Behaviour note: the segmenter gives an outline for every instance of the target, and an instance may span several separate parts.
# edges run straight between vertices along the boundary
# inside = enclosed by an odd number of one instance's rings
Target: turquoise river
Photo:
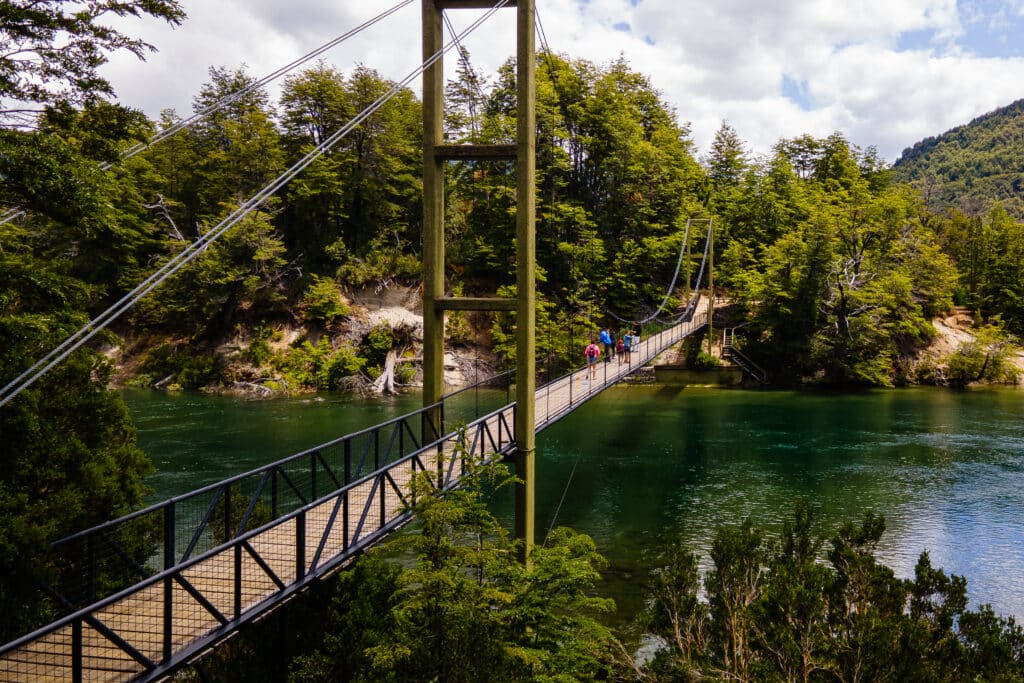
[[[1024,618],[1024,390],[988,389],[963,392],[920,389],[841,394],[726,390],[649,385],[613,387],[538,437],[537,535],[542,540],[557,510],[557,522],[591,534],[610,563],[604,586],[619,604],[619,620],[629,621],[642,606],[651,557],[665,541],[680,540],[704,556],[717,526],[740,523],[747,516],[774,534],[799,497],[809,501],[818,511],[819,532],[828,536],[842,521],[859,519],[868,508],[883,514],[888,521],[879,556],[901,576],[910,576],[920,552],[927,549],[934,565],[967,578],[971,604],[991,603],[997,612]],[[219,480],[418,407],[418,394],[372,400],[332,397],[253,401],[195,395],[127,391],[126,398],[137,425],[140,445],[152,456],[158,471],[149,480],[156,500]],[[464,399],[496,405],[505,395],[468,393]],[[497,513],[511,523],[511,498],[496,500]]]

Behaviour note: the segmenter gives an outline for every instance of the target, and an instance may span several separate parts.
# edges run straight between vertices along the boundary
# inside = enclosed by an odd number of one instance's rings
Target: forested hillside
[[[1008,212],[1018,220],[1024,219],[1024,99],[986,114],[940,135],[926,138],[905,150],[893,166],[896,179],[909,182],[922,193],[931,210],[938,211],[954,208],[971,215],[988,210],[996,202],[1001,203]]]

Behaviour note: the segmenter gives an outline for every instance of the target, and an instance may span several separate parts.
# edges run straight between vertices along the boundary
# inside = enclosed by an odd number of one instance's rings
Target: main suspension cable
[[[683,241],[681,245],[676,267],[672,280],[661,303],[654,313],[643,319],[639,320],[628,320],[620,317],[610,310],[606,308],[606,312],[620,322],[642,324],[648,322],[656,317],[664,308],[669,300],[674,289],[680,272],[690,234],[691,223],[695,219],[689,218],[686,223]]]
[[[62,343],[0,390],[0,406],[4,405],[103,329],[182,267],[221,235],[262,204],[278,190],[332,147],[443,56],[456,46],[456,42],[449,42],[340,129],[322,142],[303,158],[239,207],[217,225],[168,262],[118,301],[66,339]],[[494,6],[458,35],[462,40],[512,0],[500,0]]]
[[[698,273],[697,278],[694,283],[693,290],[699,291],[700,286],[708,259],[711,242],[711,234],[713,227],[713,219],[706,219],[708,222],[708,227],[702,261]],[[674,325],[693,315],[699,298],[699,294],[692,299],[685,310],[670,322]]]

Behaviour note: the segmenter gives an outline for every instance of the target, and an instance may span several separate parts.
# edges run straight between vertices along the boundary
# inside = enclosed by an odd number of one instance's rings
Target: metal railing
[[[98,541],[108,538],[124,574],[138,574],[132,586],[115,591],[112,576],[105,576],[111,593],[57,621],[0,648],[0,680],[84,680],[101,672],[105,680],[154,680],[178,668],[194,656],[320,577],[330,573],[410,519],[415,493],[410,481],[426,471],[436,491],[456,487],[470,461],[484,462],[514,451],[515,403],[506,405],[430,441],[422,438],[429,425],[428,410],[444,409],[444,401],[258,469],[59,541],[57,549],[87,544],[85,555],[96,562]],[[653,359],[659,353],[706,325],[706,313],[687,322],[649,334],[631,349],[631,357],[576,370],[540,387],[536,393],[536,430],[541,430]],[[126,547],[118,536],[129,536],[139,525],[148,535],[135,546]],[[85,565],[87,589],[97,590],[98,565]],[[183,526],[182,509],[198,510],[194,524]],[[146,556],[155,543],[159,551]]]
[[[444,396],[440,402],[317,446],[253,470],[164,501],[53,542],[51,570],[56,579],[43,588],[55,604],[58,614],[65,614],[113,594],[128,585],[150,577],[322,497],[413,453],[483,414],[509,402],[507,391],[484,402],[463,400],[461,396],[482,386],[507,385],[510,373],[506,372]],[[435,410],[440,412],[440,430],[428,416]]]
[[[434,491],[456,487],[470,460],[484,462],[507,453],[514,447],[513,429],[515,408],[512,404],[479,419],[467,428],[419,448],[337,490],[307,502],[271,522],[245,530],[213,548],[193,554],[131,586],[0,648],[0,681],[55,680],[81,681],[101,671],[105,680],[153,680],[173,671],[193,656],[316,579],[329,573],[410,519],[415,488],[410,483],[417,474],[426,473]]]
[[[762,384],[766,383],[767,373],[760,366],[735,347],[735,328],[728,328],[723,331],[722,354],[722,358],[729,360],[739,367],[753,379]]]

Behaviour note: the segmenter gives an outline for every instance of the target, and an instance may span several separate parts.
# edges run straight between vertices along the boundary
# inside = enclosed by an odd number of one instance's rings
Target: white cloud
[[[635,69],[648,75],[685,121],[691,121],[697,147],[705,151],[722,120],[728,120],[757,153],[765,153],[780,138],[806,133],[822,136],[841,129],[856,145],[876,145],[883,156],[892,161],[904,147],[1020,98],[1024,78],[1024,58],[982,58],[956,45],[968,23],[978,29],[978,5],[958,7],[956,0],[860,0],[796,0],[769,4],[756,0],[723,0],[713,3],[683,3],[672,0],[642,0],[635,6],[628,0],[539,0],[539,10],[552,50],[604,64],[624,54]],[[132,22],[130,28],[161,49],[146,64],[118,55],[106,71],[124,101],[153,115],[166,106],[185,112],[212,64],[233,67],[245,62],[253,75],[262,76],[391,6],[392,0],[369,2],[312,0],[284,5],[277,0],[185,0],[189,18],[175,32],[153,22]],[[331,53],[327,60],[346,71],[361,62],[396,80],[408,74],[421,60],[419,5],[418,1]],[[514,51],[514,10],[503,10],[466,41],[475,65],[491,74]],[[810,107],[808,112],[781,94],[783,76],[805,85]],[[928,49],[900,50],[900,39],[908,33],[927,39]],[[468,25],[480,12],[450,12],[457,30]],[[1000,12],[1024,14],[1024,1],[1001,4]],[[629,24],[629,32],[615,29],[615,25]]]

